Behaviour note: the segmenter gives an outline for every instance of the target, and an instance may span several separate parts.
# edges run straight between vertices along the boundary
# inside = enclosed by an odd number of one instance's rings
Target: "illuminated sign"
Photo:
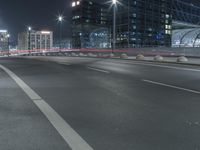
[[[0,33],[7,33],[7,30],[0,30]]]
[[[41,31],[42,34],[51,34],[51,32],[49,31]]]

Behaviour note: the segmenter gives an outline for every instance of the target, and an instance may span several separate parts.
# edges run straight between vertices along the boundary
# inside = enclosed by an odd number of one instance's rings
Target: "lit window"
[[[171,31],[169,30],[165,30],[165,34],[171,34]]]
[[[80,5],[80,1],[77,1],[77,5]]]
[[[72,7],[75,7],[76,6],[76,2],[72,2]]]

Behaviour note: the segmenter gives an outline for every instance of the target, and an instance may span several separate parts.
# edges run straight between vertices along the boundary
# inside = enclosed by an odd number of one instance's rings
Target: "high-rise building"
[[[104,48],[108,47],[110,43],[109,38],[109,31],[107,23],[108,19],[107,14],[107,7],[95,1],[91,0],[72,0],[72,46],[75,48],[92,48],[90,47]],[[96,44],[91,44],[94,43],[94,40]]]
[[[0,51],[8,51],[9,47],[9,40],[8,31],[6,30],[0,30]]]
[[[195,41],[199,39],[200,35],[197,29],[191,29],[194,28],[200,28],[200,0],[118,0],[116,11],[116,48],[127,48],[150,47],[159,47],[164,46],[170,47],[174,42],[174,38],[180,37],[179,42],[175,41],[178,44],[184,41],[191,41],[189,45],[194,45]],[[101,43],[99,39],[106,39],[111,43],[112,36],[113,22],[113,11],[111,5],[98,4],[102,2],[100,2],[89,0],[72,0],[72,19],[73,47],[88,47],[92,45],[98,48],[99,44],[96,45],[95,43]],[[100,29],[105,26],[107,30]],[[98,42],[94,38],[99,37]],[[182,39],[187,37],[187,40]],[[101,10],[105,10],[102,13]],[[184,43],[183,45],[188,45]],[[177,30],[178,28],[180,32]],[[102,16],[100,15],[105,14]],[[97,31],[99,32],[92,32]]]
[[[171,9],[171,0],[120,0],[121,4],[117,4],[116,32],[117,36],[116,37],[116,46],[119,48],[125,48],[142,47],[165,46],[169,46],[171,43],[171,26],[172,22]]]
[[[200,25],[200,1],[198,0],[172,0],[172,11],[173,21],[178,24],[183,24],[182,27],[184,27],[184,23],[185,23],[185,27],[187,27],[187,24],[191,24],[191,26],[196,27],[195,25]]]
[[[45,49],[45,50],[50,49],[53,47],[53,32],[51,31],[36,31],[32,30],[29,34],[28,30],[27,32],[23,32],[18,35],[18,49],[21,50],[26,50],[31,49],[29,50]]]

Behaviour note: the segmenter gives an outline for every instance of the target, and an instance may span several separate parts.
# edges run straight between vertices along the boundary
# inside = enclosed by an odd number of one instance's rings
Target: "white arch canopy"
[[[172,47],[200,47],[200,28],[192,28],[190,29],[182,29],[174,30],[172,33]]]

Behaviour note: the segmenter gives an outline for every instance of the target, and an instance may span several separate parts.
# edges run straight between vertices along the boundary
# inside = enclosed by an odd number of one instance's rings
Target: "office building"
[[[37,31],[33,30],[29,32],[27,31],[28,32],[23,32],[18,35],[18,49],[21,50],[29,50],[27,49],[33,50],[42,49],[47,50],[52,48],[53,46],[53,32],[51,31]]]
[[[116,27],[116,47],[119,48],[124,48],[145,47],[166,46],[170,46],[171,44],[171,27],[172,23],[171,8],[171,1],[169,0],[120,0],[121,4],[117,4],[117,10]]]
[[[173,0],[172,3],[172,14],[174,23],[176,23],[180,25],[181,25],[182,22],[182,28],[187,27],[190,25],[192,27],[198,27],[194,25],[200,25],[200,1],[198,0]],[[173,24],[175,25],[177,24]]]
[[[129,48],[152,47],[170,47],[175,45],[176,47],[181,45],[184,46],[195,46],[200,45],[197,41],[199,41],[200,33],[199,35],[200,21],[200,0],[118,0],[116,12],[116,48]],[[113,21],[113,9],[109,9],[110,5],[105,5],[94,2],[90,0],[73,0],[72,3],[72,37],[72,41],[73,47],[77,48],[86,47],[94,47],[98,48],[102,46],[103,48],[106,45],[110,48],[111,42],[112,37]],[[107,39],[103,41],[99,39]],[[110,44],[104,44],[109,42]]]
[[[7,30],[0,30],[0,51],[8,51],[9,47],[9,35]]]
[[[110,35],[108,26],[107,7],[104,5],[99,3],[92,0],[72,0],[72,47],[75,48],[90,48],[94,47],[99,48],[106,48],[111,45],[110,44],[110,39],[109,35]]]

